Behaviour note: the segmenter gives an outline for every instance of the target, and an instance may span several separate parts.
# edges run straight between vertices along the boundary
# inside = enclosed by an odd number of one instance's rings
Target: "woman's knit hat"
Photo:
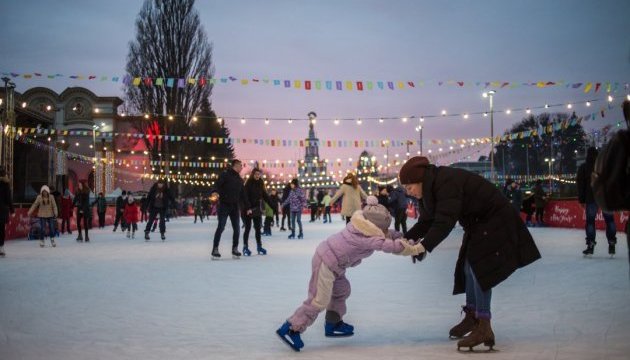
[[[417,183],[423,182],[426,169],[430,164],[429,160],[425,157],[421,156],[416,156],[406,161],[406,162],[402,167],[399,172],[399,180],[402,185]]]
[[[373,195],[368,196],[366,201],[366,205],[363,209],[363,214],[366,220],[368,220],[379,228],[385,231],[390,227],[392,219],[390,213],[388,209],[378,203],[378,199]]]

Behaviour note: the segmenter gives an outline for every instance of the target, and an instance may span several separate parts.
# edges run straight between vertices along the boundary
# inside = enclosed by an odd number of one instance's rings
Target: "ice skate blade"
[[[222,258],[219,257],[211,256],[211,260],[216,261],[220,260]]]
[[[240,256],[232,255],[232,259],[237,260],[241,259],[240,258]]]
[[[334,338],[339,338],[350,337],[354,335],[354,333],[328,333],[330,334],[325,334],[325,337]]]
[[[483,344],[489,348],[481,349],[477,349],[476,350],[474,346],[468,347],[461,347],[459,345],[457,351],[461,353],[492,353],[500,351],[496,349],[494,349],[494,345],[487,345]],[[464,350],[461,349],[463,348]]]
[[[284,343],[296,352],[300,352],[300,348],[294,347],[296,346],[292,343],[290,341],[280,334],[280,333],[277,329],[276,333]]]

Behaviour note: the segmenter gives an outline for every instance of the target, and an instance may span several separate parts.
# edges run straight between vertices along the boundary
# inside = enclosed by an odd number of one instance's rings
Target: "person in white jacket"
[[[350,223],[350,219],[354,212],[361,209],[361,201],[367,199],[367,195],[359,185],[356,175],[352,173],[348,173],[345,177],[341,186],[330,201],[330,204],[334,204],[343,195],[341,213],[346,219],[346,223]]]
[[[41,234],[39,246],[44,248],[45,244],[44,238],[45,238],[44,232],[46,228],[46,224],[48,224],[49,231],[48,235],[50,236],[51,246],[56,248],[56,244],[54,239],[56,228],[56,219],[58,215],[58,211],[54,197],[50,195],[50,189],[46,184],[41,187],[40,193],[28,211],[28,215],[32,216],[35,210],[37,210],[37,216],[40,221]]]

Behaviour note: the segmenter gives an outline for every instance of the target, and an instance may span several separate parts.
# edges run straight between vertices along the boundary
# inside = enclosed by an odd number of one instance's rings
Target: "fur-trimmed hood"
[[[370,237],[383,236],[387,235],[374,224],[365,218],[362,210],[356,210],[352,216],[350,222],[354,227],[358,231],[364,235]]]

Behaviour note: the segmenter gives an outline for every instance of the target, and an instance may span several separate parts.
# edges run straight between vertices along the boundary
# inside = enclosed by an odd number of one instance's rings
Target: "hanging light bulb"
[[[335,119],[334,122],[335,125],[338,125],[339,124],[339,120],[337,119]]]
[[[586,104],[587,107],[590,107],[591,106],[591,102],[589,101],[587,101]]]
[[[403,117],[402,119],[403,120],[401,121],[406,123],[408,120],[408,118],[407,117]]]
[[[613,99],[612,95],[608,95],[607,100],[608,98],[608,102],[613,102],[614,99]]]
[[[568,105],[567,103],[567,108],[570,109],[572,109],[572,105],[570,102]]]
[[[269,120],[267,117],[265,120],[265,125],[269,125]]]
[[[507,115],[511,114],[511,109],[507,109],[506,112],[506,114],[509,114]]]
[[[290,124],[292,124],[293,120],[291,119],[289,119],[288,122]]]
[[[361,125],[362,124],[362,120],[361,119],[357,119],[356,123],[357,121],[357,125]]]
[[[220,116],[218,119],[217,117],[217,122],[220,124],[222,124],[223,120]]]
[[[531,109],[529,108],[527,108],[526,111],[527,114],[530,114],[531,113]]]
[[[195,115],[192,119],[193,122],[196,122],[198,120],[196,116]]]
[[[483,114],[484,117],[487,117],[488,115],[485,111]]]
[[[171,115],[169,115],[168,118],[169,120],[173,120],[175,118]]]
[[[242,123],[240,124],[245,124],[246,121],[245,118],[241,118],[240,122]]]
[[[464,119],[468,119],[469,115],[466,113],[463,115]]]
[[[547,105],[546,103],[544,106],[545,109],[548,109],[549,107],[548,103]]]

